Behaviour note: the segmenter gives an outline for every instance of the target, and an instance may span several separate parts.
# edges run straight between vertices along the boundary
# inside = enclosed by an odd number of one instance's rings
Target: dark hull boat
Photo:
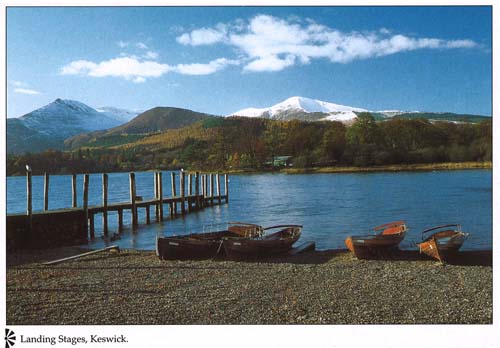
[[[235,238],[251,238],[259,236],[263,233],[262,227],[254,224],[242,223],[229,223],[228,229],[213,232],[203,233],[195,233],[181,236],[161,237],[157,237],[156,249],[156,253],[159,258],[163,260],[172,259],[206,259],[213,258],[225,251],[222,245],[223,240]]]
[[[381,256],[396,249],[405,236],[407,229],[406,225],[404,221],[397,221],[378,226],[372,229],[375,231],[381,231],[376,234],[360,236],[350,236],[344,241],[347,247],[357,258],[362,259],[370,258],[374,256]]]
[[[278,225],[263,229],[266,231],[280,229],[276,232],[253,238],[237,238],[227,239],[223,241],[223,247],[228,258],[233,259],[248,259],[260,257],[277,255],[285,253],[290,250],[293,244],[300,238],[302,227],[301,225]]]
[[[421,252],[441,262],[444,262],[450,258],[457,255],[459,250],[469,235],[469,234],[461,231],[461,226],[458,224],[450,224],[433,227],[422,231],[422,242],[416,244]],[[430,231],[435,233],[429,235]]]

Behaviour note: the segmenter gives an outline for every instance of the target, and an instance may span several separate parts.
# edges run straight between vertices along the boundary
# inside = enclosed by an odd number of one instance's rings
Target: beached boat
[[[277,225],[265,228],[264,227],[265,234],[263,235],[252,238],[237,238],[225,239],[223,242],[223,246],[227,257],[231,259],[246,259],[267,256],[278,255],[289,251],[294,243],[300,238],[302,227],[301,225]],[[279,230],[275,232],[271,231]]]
[[[222,244],[223,239],[240,238],[250,238],[257,237],[263,234],[263,228],[258,225],[248,223],[234,222],[230,222],[226,229],[211,232],[195,233],[179,236],[157,237],[156,246],[156,253],[159,258],[163,260],[170,259],[207,259],[215,257],[224,251]]]
[[[462,245],[469,235],[469,233],[462,232],[460,224],[447,224],[425,229],[422,233],[422,242],[416,244],[421,252],[439,261],[443,262],[457,254]],[[428,233],[433,232],[432,235]]]
[[[397,221],[378,226],[372,229],[376,232],[375,234],[358,236],[350,236],[344,241],[347,247],[357,258],[362,259],[380,255],[392,251],[397,248],[401,241],[403,240],[408,229],[404,221]]]

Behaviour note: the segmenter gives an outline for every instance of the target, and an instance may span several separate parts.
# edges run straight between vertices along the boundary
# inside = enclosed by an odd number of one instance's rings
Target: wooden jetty
[[[190,172],[171,173],[172,196],[163,196],[163,176],[161,171],[154,171],[154,191],[151,199],[145,199],[137,195],[135,173],[129,173],[129,202],[109,203],[108,198],[108,185],[109,181],[108,174],[102,174],[102,204],[89,206],[89,196],[90,174],[83,174],[83,194],[82,205],[79,209],[77,205],[76,174],[72,175],[72,207],[55,211],[49,211],[49,188],[50,176],[46,173],[44,177],[44,210],[40,212],[32,212],[32,175],[31,170],[27,165],[27,210],[22,223],[20,214],[13,214],[7,217],[8,223],[10,216],[16,230],[15,234],[19,233],[21,227],[27,229],[29,234],[34,236],[38,234],[34,229],[32,224],[34,217],[37,221],[36,227],[46,230],[58,224],[63,224],[63,220],[74,219],[75,211],[82,211],[81,225],[86,231],[78,231],[80,238],[83,232],[90,239],[96,238],[95,223],[96,215],[102,215],[102,232],[105,237],[109,232],[108,221],[110,212],[116,212],[118,216],[118,232],[121,233],[123,229],[123,217],[124,211],[130,211],[133,230],[139,225],[138,209],[145,209],[145,224],[151,224],[151,208],[154,207],[155,222],[164,221],[164,205],[168,206],[171,219],[190,213],[203,208],[228,202],[228,175],[224,173],[225,193],[221,195],[219,173],[210,173]],[[214,192],[214,179],[217,184],[216,192]],[[207,185],[209,180],[211,184],[209,192]],[[42,215],[55,217],[46,219]],[[41,226],[49,223],[53,226]],[[68,219],[64,218],[67,211]],[[186,181],[188,186],[186,191]]]

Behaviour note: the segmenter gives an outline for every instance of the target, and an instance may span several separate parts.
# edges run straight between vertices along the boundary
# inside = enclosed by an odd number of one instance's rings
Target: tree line
[[[302,168],[330,166],[361,166],[478,161],[492,161],[492,124],[490,120],[477,123],[432,122],[424,119],[391,119],[377,122],[370,113],[361,113],[351,126],[336,121],[312,122],[295,120],[285,121],[243,117],[213,118],[201,121],[184,128],[151,135],[125,145],[81,148],[74,151],[59,151],[51,150],[35,154],[11,155],[7,156],[7,175],[23,174],[25,165],[29,163],[37,175],[44,172],[57,173],[104,172],[158,169],[217,170],[261,170],[272,169],[276,156],[289,156],[294,167]]]

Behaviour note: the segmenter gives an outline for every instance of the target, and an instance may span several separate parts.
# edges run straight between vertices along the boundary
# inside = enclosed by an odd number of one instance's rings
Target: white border
[[[43,334],[47,336],[63,334],[69,336],[88,336],[92,334],[126,334],[129,340],[128,344],[114,345],[122,347],[226,347],[230,348],[279,347],[357,347],[363,345],[386,348],[395,347],[478,347],[485,348],[498,346],[495,331],[500,332],[498,311],[494,310],[494,325],[368,325],[364,326],[348,325],[301,326],[297,325],[279,326],[91,326],[8,326],[16,332],[34,335]],[[494,51],[499,45],[500,33],[494,19],[500,20],[500,11],[493,1],[425,1],[361,1],[357,0],[343,1],[265,1],[261,0],[241,1],[220,0],[214,1],[176,1],[100,0],[47,0],[41,1],[7,0],[2,3],[2,12],[0,16],[1,37],[0,42],[1,56],[5,57],[5,23],[6,6],[213,6],[301,6],[346,6],[415,5],[419,6],[432,5],[493,5],[493,116],[499,111],[497,100],[499,79],[496,67],[497,56]],[[2,333],[6,323],[5,302],[5,214],[6,210],[5,183],[5,136],[0,136],[0,147],[0,195],[1,266],[0,273],[0,318]],[[500,197],[495,193],[500,179],[494,165],[493,174],[493,230],[497,232],[496,207],[500,205]],[[6,67],[4,62],[0,71],[3,83],[0,101],[2,109],[6,114]],[[494,280],[500,268],[497,255],[499,237],[494,234]],[[497,141],[498,127],[494,121],[494,163],[498,162]],[[499,298],[498,282],[494,281],[494,300]],[[0,134],[5,135],[5,118],[0,124]]]

